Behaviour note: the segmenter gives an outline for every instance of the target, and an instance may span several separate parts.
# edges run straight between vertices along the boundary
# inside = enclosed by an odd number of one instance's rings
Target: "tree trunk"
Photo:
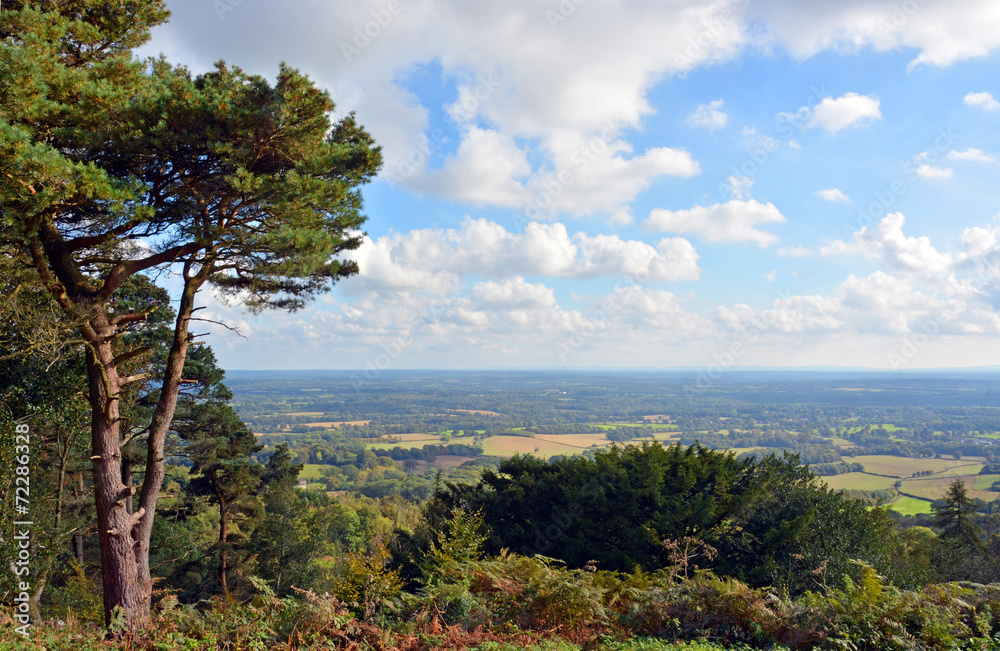
[[[136,532],[136,557],[138,576],[144,599],[147,617],[152,596],[152,581],[149,562],[150,541],[159,492],[164,478],[164,449],[166,437],[175,412],[182,379],[187,350],[190,344],[189,326],[197,292],[207,279],[211,271],[211,265],[204,265],[195,276],[191,274],[192,266],[191,262],[185,263],[183,271],[184,285],[177,312],[173,340],[167,359],[159,399],[148,430],[146,462],[138,512],[139,517]]]
[[[82,533],[78,533],[73,536],[74,554],[78,564],[82,569],[84,566],[84,537]],[[78,482],[78,486],[74,488],[74,499],[79,499],[84,492],[84,487],[83,472],[77,474]]]
[[[142,628],[148,622],[149,602],[141,585],[133,532],[139,514],[128,514],[125,500],[131,496],[122,481],[122,459],[119,444],[119,409],[118,396],[121,386],[110,342],[112,328],[103,315],[92,318],[91,324],[97,336],[96,341],[91,341],[87,351],[87,367],[90,386],[93,476],[101,554],[106,625],[110,625],[117,609],[130,630]]]
[[[222,495],[217,492],[220,503],[220,525],[219,538],[220,552],[219,581],[224,595],[228,597],[229,593],[227,581],[227,552],[228,520],[228,506]]]

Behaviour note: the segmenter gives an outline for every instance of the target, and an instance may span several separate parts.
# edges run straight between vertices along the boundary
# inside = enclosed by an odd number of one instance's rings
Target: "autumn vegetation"
[[[1000,644],[1000,539],[960,481],[936,502],[934,526],[900,529],[884,507],[831,490],[792,454],[739,457],[695,443],[634,442],[626,429],[611,432],[615,444],[586,455],[546,460],[521,455],[475,470],[470,482],[438,480],[425,494],[341,495],[299,486],[302,465],[287,444],[267,448],[241,419],[201,324],[199,297],[208,288],[253,310],[294,309],[358,270],[348,255],[360,245],[364,220],[360,189],[380,168],[380,150],[352,115],[336,117],[332,99],[299,72],[281,65],[274,83],[220,62],[211,73],[196,76],[163,60],[140,61],[131,54],[168,15],[161,1],[5,2],[0,10],[0,288],[0,494],[4,501],[0,554],[5,563],[19,554],[13,512],[19,466],[31,480],[30,590],[5,571],[0,582],[0,649],[720,649],[991,649]],[[356,473],[379,466],[379,456],[367,449],[354,456]],[[22,600],[30,614],[31,629],[19,631],[13,616]],[[15,454],[20,430],[31,432],[29,451]]]

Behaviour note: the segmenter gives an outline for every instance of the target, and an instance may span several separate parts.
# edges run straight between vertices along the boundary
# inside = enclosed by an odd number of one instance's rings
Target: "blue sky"
[[[273,78],[280,60],[300,68],[332,93],[341,114],[354,110],[384,149],[385,169],[365,192],[368,240],[356,256],[362,271],[301,312],[252,317],[206,293],[202,298],[214,317],[239,327],[247,341],[220,329],[211,342],[225,368],[344,368],[372,375],[391,368],[578,367],[704,367],[835,365],[904,369],[1000,364],[1000,195],[997,191],[1000,150],[1000,6],[994,0],[877,2],[868,0],[774,0],[698,1],[571,0],[476,3],[458,0],[395,0],[271,3],[260,0],[173,0],[172,18],[143,50],[204,72],[217,58]]]

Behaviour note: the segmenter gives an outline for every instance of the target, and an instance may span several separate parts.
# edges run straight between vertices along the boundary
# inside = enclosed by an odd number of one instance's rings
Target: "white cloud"
[[[953,170],[950,168],[937,167],[929,164],[923,164],[917,167],[916,172],[922,179],[938,179],[951,178],[953,175]]]
[[[969,92],[964,98],[965,105],[979,107],[986,111],[995,111],[1000,109],[1000,103],[988,92],[981,92],[975,93]]]
[[[726,182],[728,186],[729,193],[731,198],[742,200],[751,198],[750,190],[754,184],[754,179],[741,175],[728,177]]]
[[[728,122],[728,115],[721,110],[724,105],[724,101],[720,99],[706,104],[699,105],[695,111],[687,117],[686,122],[689,126],[711,130],[724,128]]]
[[[734,199],[727,202],[710,206],[696,206],[692,209],[675,211],[654,209],[647,220],[643,224],[643,229],[648,231],[657,230],[688,234],[695,234],[711,242],[731,243],[742,242],[754,242],[763,248],[779,241],[778,236],[754,228],[757,224],[770,223],[782,223],[787,220],[772,203],[763,204],[753,199],[747,201]]]
[[[946,66],[967,59],[986,56],[1000,46],[1000,7],[992,0],[967,0],[959,4],[918,1],[909,3],[882,3],[865,0],[841,0],[837,2],[816,2],[809,4],[809,12],[795,11],[800,6],[792,0],[755,0],[748,5],[748,17],[761,22],[765,33],[764,38],[782,45],[802,59],[826,50],[855,53],[869,47],[879,51],[913,50],[917,52],[909,67],[920,65]]]
[[[811,110],[811,117],[805,128],[820,127],[830,133],[834,133],[849,127],[856,127],[881,118],[880,101],[876,96],[863,96],[853,92],[849,92],[839,98],[827,97],[823,99]]]
[[[820,198],[830,202],[850,202],[849,198],[842,190],[835,188],[830,188],[817,191],[814,194]]]
[[[417,229],[404,234],[392,233],[374,240],[367,239],[355,255],[361,269],[360,277],[349,285],[349,291],[362,292],[374,290],[421,291],[441,294],[457,287],[466,276],[508,277],[519,275],[577,278],[605,276],[627,276],[642,280],[661,281],[696,280],[699,276],[698,253],[688,241],[682,238],[665,238],[654,246],[638,240],[624,240],[615,235],[577,233],[571,237],[562,223],[528,223],[523,233],[512,233],[499,224],[483,219],[469,219],[458,229]]]
[[[945,160],[980,163],[997,163],[996,157],[986,153],[979,149],[970,147],[966,150],[961,152],[952,150],[945,155]]]
[[[949,254],[942,253],[935,248],[926,236],[914,237],[903,234],[905,219],[903,213],[889,213],[874,228],[862,228],[854,234],[852,241],[836,241],[821,247],[820,252],[825,255],[852,253],[860,253],[871,262],[885,265],[894,271],[915,274],[931,279],[943,280],[949,277],[953,271],[956,259]]]
[[[766,282],[771,283],[776,279],[777,271],[773,269],[768,271],[764,276]]]
[[[522,182],[531,173],[531,167],[525,154],[511,138],[495,131],[473,127],[465,134],[457,151],[446,163],[443,169],[431,171],[414,179],[414,185],[419,189],[475,204],[514,207],[523,202],[527,194]]]
[[[800,246],[788,247],[784,247],[777,250],[777,255],[785,257],[806,257],[815,254],[811,250],[806,247],[799,245]]]

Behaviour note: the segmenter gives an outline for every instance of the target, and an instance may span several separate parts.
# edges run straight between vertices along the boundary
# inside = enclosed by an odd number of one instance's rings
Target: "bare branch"
[[[193,321],[197,321],[206,322],[214,324],[219,325],[235,333],[239,336],[245,340],[249,341],[249,339],[239,331],[237,327],[230,326],[222,322],[209,319],[197,318],[192,317],[190,320]],[[203,335],[193,335],[196,336],[205,336]]]

